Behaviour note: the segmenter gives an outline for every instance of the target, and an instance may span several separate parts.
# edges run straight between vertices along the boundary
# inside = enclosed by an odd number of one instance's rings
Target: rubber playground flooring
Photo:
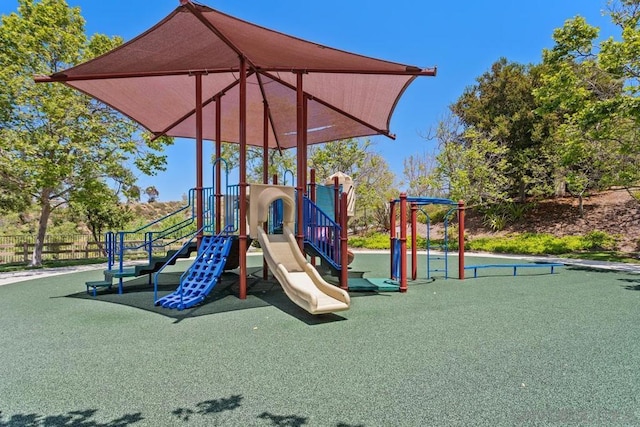
[[[563,266],[552,276],[544,269],[526,269],[515,278],[509,269],[485,271],[480,277],[463,281],[442,279],[409,281],[408,293],[352,293],[352,308],[346,312],[312,317],[289,301],[277,283],[250,277],[249,297],[241,302],[236,296],[237,276],[226,274],[217,291],[200,306],[181,312],[153,308],[152,290],[143,279],[125,283],[125,294],[101,294],[96,298],[86,295],[83,281],[99,279],[101,271],[81,272],[0,286],[0,426],[428,426],[511,426],[516,425],[593,426],[640,425],[640,275]],[[389,268],[389,254],[357,254],[352,269],[366,271],[368,277],[387,277]],[[161,278],[161,293],[174,289],[182,263]],[[262,258],[250,256],[251,272],[258,271]],[[499,262],[469,258],[467,263]]]

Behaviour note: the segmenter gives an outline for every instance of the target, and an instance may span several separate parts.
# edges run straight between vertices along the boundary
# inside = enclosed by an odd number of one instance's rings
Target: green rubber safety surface
[[[379,278],[349,278],[348,283],[349,291],[360,292],[364,291],[375,292],[398,292],[400,287],[400,283],[391,279]]]
[[[350,311],[313,317],[287,299],[277,282],[251,276],[248,299],[239,301],[233,273],[227,274],[225,285],[198,306],[170,316],[153,307],[152,292],[141,277],[124,283],[125,294],[86,295],[85,281],[101,279],[102,271],[70,274],[0,286],[0,426],[223,426],[424,426],[428,425],[491,426],[619,426],[640,425],[640,275],[565,267],[557,274],[491,275],[465,281],[443,279],[408,281],[408,293],[353,293]],[[370,272],[366,276],[385,277],[389,267],[389,254],[357,254],[352,267]],[[180,262],[161,279],[168,293],[188,263]],[[249,256],[252,272],[262,266],[261,257]],[[489,262],[469,257],[469,263]]]

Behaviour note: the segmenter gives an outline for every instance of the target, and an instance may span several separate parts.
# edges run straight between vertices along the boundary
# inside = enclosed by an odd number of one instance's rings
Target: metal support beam
[[[196,204],[196,222],[197,230],[199,230],[197,237],[197,243],[199,248],[202,238],[202,231],[204,210],[203,207],[203,119],[202,96],[202,74],[195,74],[195,81],[196,117],[196,186],[195,190]]]
[[[297,158],[297,180],[296,184],[297,196],[297,225],[296,238],[301,251],[304,249],[304,235],[303,212],[303,200],[305,181],[305,159],[306,157],[304,135],[307,129],[304,129],[304,100],[305,98],[303,88],[303,75],[301,72],[296,74],[297,78],[296,90],[297,98],[296,108],[297,116],[297,146],[296,150]]]
[[[247,146],[247,65],[244,57],[240,57],[239,92],[239,139],[240,143],[239,154],[239,251],[239,266],[240,272],[239,283],[239,299],[246,299],[247,293],[247,232],[246,228],[247,210],[247,169],[246,171]]]

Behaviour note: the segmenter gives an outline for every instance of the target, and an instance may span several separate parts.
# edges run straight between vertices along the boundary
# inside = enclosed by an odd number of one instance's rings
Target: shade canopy
[[[307,100],[307,144],[313,144],[346,138],[380,134],[390,136],[389,124],[396,102],[407,87],[418,75],[435,75],[435,69],[426,69],[365,57],[302,40],[243,21],[207,7],[182,0],[182,4],[160,22],[144,33],[103,56],[50,76],[36,77],[36,81],[60,81],[108,104],[141,124],[157,136],[196,138],[196,93],[194,89],[194,75],[202,74],[203,118],[202,135],[204,139],[215,140],[216,130],[215,111],[218,98],[221,106],[220,139],[224,142],[240,142],[239,87],[239,58],[244,58],[247,65],[247,101],[246,144],[265,146],[265,106],[268,106],[268,148],[295,148],[297,140],[296,115],[296,84],[298,75],[303,72],[303,90]]]

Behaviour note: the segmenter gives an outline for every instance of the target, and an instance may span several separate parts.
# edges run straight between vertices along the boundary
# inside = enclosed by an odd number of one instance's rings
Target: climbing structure
[[[204,236],[201,243],[198,255],[193,263],[190,267],[181,277],[179,286],[176,291],[155,301],[155,305],[159,305],[165,308],[176,308],[180,310],[191,307],[203,301],[205,297],[209,294],[218,282],[224,270],[224,267],[232,245],[233,236],[220,234],[215,236]]]

